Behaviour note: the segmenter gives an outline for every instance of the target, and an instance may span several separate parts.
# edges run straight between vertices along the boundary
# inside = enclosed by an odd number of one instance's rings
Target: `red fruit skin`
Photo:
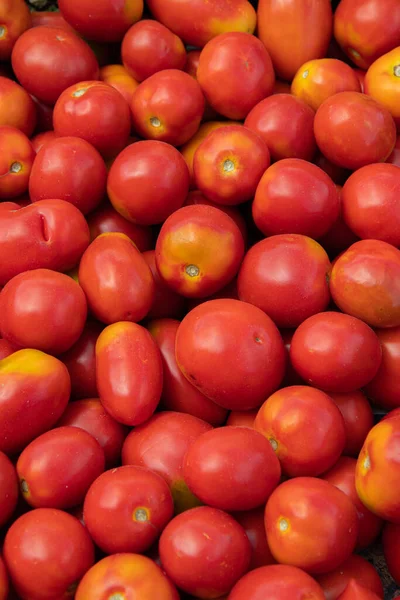
[[[383,585],[378,573],[372,564],[362,557],[353,553],[350,557],[334,570],[323,575],[316,576],[316,580],[323,588],[326,600],[337,600],[344,591],[351,579],[355,580],[373,592],[380,598],[384,597]]]
[[[29,138],[32,134],[36,125],[37,117],[35,104],[30,96],[23,87],[7,77],[0,76],[0,126],[8,126],[17,128]]]
[[[140,226],[129,221],[117,212],[110,203],[104,203],[87,217],[87,221],[90,229],[91,241],[103,233],[107,233],[116,232],[123,233],[131,239],[137,247],[140,252],[145,252],[152,249],[154,245],[153,240],[153,231],[148,227]]]
[[[349,456],[357,458],[368,433],[374,424],[374,418],[372,409],[365,394],[359,390],[347,393],[340,393],[330,392],[329,395],[338,407],[344,419],[346,432],[346,443],[343,452],[344,456]]]
[[[13,48],[18,39],[25,31],[31,27],[31,14],[29,8],[23,0],[3,0],[0,10],[0,19],[4,30],[0,42],[0,61],[8,61],[11,57]]]
[[[391,410],[400,407],[400,379],[399,375],[400,355],[400,326],[387,329],[377,329],[376,333],[380,342],[382,350],[382,361],[378,371],[373,379],[366,387],[365,391],[368,396],[376,405],[387,410]]]
[[[399,561],[400,554],[399,550],[400,548],[400,524],[386,523],[383,530],[383,538],[382,536],[384,554],[387,566],[390,573],[394,580],[399,584],[400,580],[400,559]]]
[[[264,516],[265,506],[248,511],[244,511],[238,512],[233,515],[235,518],[244,529],[252,547],[252,556],[250,564],[249,571],[264,566],[275,564],[276,562],[269,548],[266,536],[264,521]]]
[[[400,166],[400,136],[398,136],[396,142],[395,146],[392,152],[386,161],[388,163],[393,164],[397,166]]]
[[[62,28],[75,33],[75,31],[71,25],[70,26],[59,11],[39,11],[33,10],[31,13],[32,23],[32,27],[43,26]]]
[[[150,269],[153,277],[155,288],[155,292],[151,308],[147,314],[147,317],[153,319],[174,318],[178,318],[182,316],[186,305],[186,301],[184,297],[178,294],[165,284],[158,272],[156,265],[155,254],[155,250],[148,250],[142,255],[146,263]]]
[[[9,600],[10,596],[9,595],[9,578],[8,573],[3,559],[0,555],[0,600]]]
[[[340,595],[338,600],[379,600],[379,596],[374,593],[357,582],[356,580],[352,579],[348,584],[344,592]]]
[[[31,139],[31,143],[34,150],[37,155],[40,150],[46,143],[54,140],[58,138],[58,137],[53,130],[48,130],[50,131],[45,131],[38,133]]]
[[[0,360],[9,356],[14,352],[16,351],[16,347],[15,349],[8,341],[4,339],[0,339]]]
[[[238,427],[238,426],[243,427],[247,427],[254,428],[254,421],[258,411],[256,410],[250,410],[248,411],[230,411],[226,423],[226,425]]]
[[[1,175],[0,184],[0,200],[9,200],[25,193],[28,189],[29,179],[33,163],[35,156],[35,152],[29,139],[23,132],[14,127],[6,126],[0,127],[0,171]]]
[[[0,452],[0,526],[2,526],[9,521],[13,514],[17,505],[19,493],[17,473],[13,464],[4,452]],[[1,579],[0,577],[0,599],[1,597]]]

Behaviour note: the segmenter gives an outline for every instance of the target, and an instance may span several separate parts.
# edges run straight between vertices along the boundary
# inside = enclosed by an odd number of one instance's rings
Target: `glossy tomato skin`
[[[93,544],[87,531],[76,518],[60,510],[54,509],[36,509],[23,515],[9,528],[4,545],[4,558],[13,583],[18,593],[23,599],[46,600],[65,597],[70,587],[78,583],[85,573],[94,564],[94,549]],[[32,546],[32,538],[37,542]]]
[[[278,0],[260,0],[257,13],[258,23],[258,36],[265,45],[271,56],[275,71],[281,79],[291,81],[300,66],[309,60],[325,56],[331,38],[332,28],[332,10],[330,2],[326,0],[320,1],[314,0],[310,2],[290,0],[283,3]],[[284,37],[285,43],[281,44]],[[308,34],[304,35],[305,30]]]
[[[184,144],[195,134],[199,127],[204,112],[205,102],[202,91],[196,80],[186,73],[177,69],[168,69],[153,74],[139,85],[134,94],[131,105],[134,127],[137,133],[143,138],[161,141],[177,146]]]
[[[18,485],[18,480],[15,468],[13,464],[8,457],[4,453],[0,451],[0,526],[3,526],[12,516],[16,508],[19,494]]]
[[[376,405],[387,410],[391,410],[400,407],[400,381],[399,372],[400,350],[400,326],[387,329],[381,329],[376,331],[379,340],[382,348],[382,360],[378,372],[366,388],[366,392]]]
[[[106,189],[107,172],[105,164],[101,156],[96,149],[83,139],[72,137],[58,137],[52,141],[49,141],[35,159],[29,182],[29,191],[32,202],[45,199],[57,198],[71,202],[85,214],[95,209],[99,204],[105,195]]]
[[[400,555],[400,524],[387,523],[384,528],[382,537],[384,554],[387,566],[392,577],[398,584],[400,581],[400,563],[399,559]]]
[[[273,492],[268,501],[265,513],[265,521],[268,543],[273,554],[277,561],[301,568],[312,574],[326,573],[336,568],[346,560],[355,548],[358,534],[358,515],[353,503],[344,493],[329,483],[320,479],[309,477],[299,477],[283,483]]]
[[[31,136],[35,128],[37,119],[36,108],[31,96],[27,93],[25,89],[12,80],[7,77],[0,76],[0,126],[7,126],[14,127],[18,129],[27,136]]]
[[[355,170],[368,164],[385,161],[393,150],[396,140],[396,128],[393,118],[387,109],[368,96],[358,92],[344,91],[330,97],[321,104],[317,111],[314,122],[314,131],[318,147],[329,160],[338,165],[348,169]]]
[[[140,252],[144,252],[153,248],[153,233],[150,228],[138,225],[127,220],[114,209],[110,203],[104,203],[87,217],[87,221],[89,226],[91,238],[92,242],[97,237],[103,233],[116,232],[123,233],[129,237],[135,244]]]
[[[155,293],[155,284],[150,270],[142,255],[132,241],[125,234],[117,233],[106,233],[100,235],[94,240],[83,254],[79,267],[79,281],[87,298],[89,308],[96,318],[104,323],[109,324],[121,321],[140,321],[145,317],[151,308]]]
[[[123,65],[115,64],[108,64],[101,68],[99,76],[100,80],[110,85],[119,91],[129,105],[132,101],[133,95],[139,84],[129,73]]]
[[[34,150],[37,155],[39,151],[43,146],[43,145],[50,141],[52,141],[58,137],[53,130],[48,130],[50,131],[45,131],[38,133],[31,138],[31,143]]]
[[[385,54],[376,59],[369,68],[365,76],[364,87],[364,92],[373,98],[388,109],[392,116],[396,124],[398,130],[400,130],[400,112],[398,105],[400,96],[398,80],[400,72],[400,46]]]
[[[238,290],[240,299],[255,305],[269,315],[279,327],[290,328],[297,326],[310,316],[326,309],[330,299],[329,288],[327,277],[331,267],[328,256],[323,248],[317,242],[306,236],[295,234],[283,234],[269,237],[257,243],[247,252],[238,275]],[[296,298],[295,304],[292,298]]]
[[[153,140],[143,140],[130,145],[121,152],[113,163],[109,172],[107,187],[108,195],[114,208],[124,217],[136,224],[144,226],[162,223],[166,218],[182,206],[189,190],[189,171],[180,152],[165,142]],[[158,180],[158,187],[154,188],[154,180]]]
[[[191,509],[174,518],[166,527],[160,537],[159,549],[162,566],[168,575],[179,588],[189,593],[194,593],[199,598],[218,598],[223,594],[229,592],[238,579],[246,572],[249,566],[251,557],[251,546],[244,530],[231,516],[220,510],[205,506]]]
[[[270,318],[258,308],[247,303],[231,299],[220,299],[206,302],[193,309],[182,321],[177,333],[176,344],[176,358],[179,367],[187,379],[208,397],[219,405],[232,410],[247,410],[258,408],[266,397],[278,387],[283,377],[286,357],[282,339],[276,327]],[[211,339],[209,331],[213,332]]]
[[[323,589],[326,600],[337,600],[344,591],[351,579],[355,580],[373,592],[380,598],[384,597],[383,585],[378,573],[372,564],[361,556],[353,554],[337,568],[330,572],[316,577],[316,579]]]
[[[337,260],[333,266],[330,278],[330,290],[333,300],[340,310],[362,320],[370,326],[384,328],[400,326],[400,251],[393,246],[385,242],[377,240],[361,240],[348,248]]]
[[[147,314],[148,318],[156,319],[167,318],[178,318],[183,315],[186,304],[185,298],[175,292],[164,282],[160,276],[156,266],[155,250],[150,250],[143,253],[143,257],[151,272],[153,277],[155,288],[155,292],[151,308]]]
[[[27,136],[18,129],[3,125],[0,129],[0,171],[2,175],[0,182],[0,200],[8,200],[24,194],[28,188],[30,174],[35,156],[35,152]]]
[[[3,559],[0,555],[0,600],[9,600],[9,578],[8,573]]]
[[[18,39],[25,31],[31,27],[32,20],[29,8],[23,0],[6,0],[1,4],[0,15],[0,22],[1,20],[3,30],[0,39],[0,61],[6,61],[10,59],[12,54],[12,51]]]
[[[135,426],[145,422],[154,412],[159,402],[161,396],[163,379],[161,355],[149,332],[141,326],[130,322],[118,322],[105,328],[98,338],[96,345],[96,361],[97,385],[101,401],[105,409],[119,422],[126,425]]]
[[[379,600],[380,597],[352,578],[347,585],[345,591],[340,595],[338,600]]]
[[[262,507],[248,511],[244,511],[233,513],[235,518],[244,529],[252,547],[252,556],[249,569],[250,571],[256,568],[276,563],[276,562],[269,548],[266,536],[264,521],[264,514],[265,508],[263,505]]]
[[[339,393],[329,392],[329,395],[338,407],[344,419],[346,432],[346,443],[343,452],[344,456],[352,456],[357,458],[368,433],[374,424],[374,418],[371,406],[365,394],[359,390],[348,393]]]
[[[268,439],[280,462],[283,472],[287,475],[293,477],[306,476],[311,477],[319,475],[334,465],[342,453],[345,443],[345,427],[342,415],[331,399],[322,391],[306,386],[291,386],[279,390],[269,397],[261,407],[256,417],[254,425],[255,429]],[[309,443],[304,447],[304,438],[305,434]]]

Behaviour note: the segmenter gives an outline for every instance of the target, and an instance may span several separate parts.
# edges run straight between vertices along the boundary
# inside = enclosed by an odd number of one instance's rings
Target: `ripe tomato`
[[[328,257],[322,246],[307,236],[293,234],[271,236],[257,243],[247,252],[239,272],[238,281],[238,290],[240,299],[255,305],[268,314],[279,327],[296,327],[311,315],[323,311],[328,305],[330,298],[327,276],[331,267]],[[297,302],[292,302],[295,297]]]
[[[264,521],[264,515],[265,507],[263,506],[260,508],[254,509],[250,511],[244,511],[238,512],[233,515],[235,518],[244,529],[252,547],[252,555],[249,569],[250,571],[259,567],[274,564],[276,562],[269,548],[266,536]]]
[[[389,410],[400,407],[400,327],[396,327],[387,329],[377,330],[377,335],[381,345],[382,351],[382,360],[378,372],[368,385],[365,390],[369,397],[373,399],[374,403],[384,409]]]
[[[379,600],[380,597],[371,591],[366,588],[355,580],[351,579],[346,588],[344,592],[340,595],[339,600]]]
[[[184,297],[179,295],[166,285],[160,276],[156,266],[155,251],[153,250],[149,250],[142,255],[146,263],[150,269],[154,280],[155,288],[155,293],[150,311],[147,313],[147,317],[152,319],[173,318],[180,318],[184,312],[186,302]]]
[[[278,387],[283,377],[285,366],[285,350],[279,332],[271,319],[258,308],[247,303],[231,299],[218,299],[206,302],[196,307],[184,318],[179,327],[176,339],[176,358],[179,367],[187,379],[209,398],[218,404],[231,410],[247,410],[258,408],[266,397]]]
[[[154,140],[135,142],[125,148],[118,156],[110,168],[107,186],[108,195],[114,207],[122,216],[136,224],[143,225],[150,225],[162,223],[169,216],[183,205],[189,189],[189,173],[184,160],[179,151],[166,143]],[[157,187],[153,186],[156,179],[158,183]]]
[[[93,544],[87,531],[76,518],[60,510],[43,508],[30,511],[23,515],[12,524],[7,533],[4,544],[4,559],[17,592],[23,599],[47,600],[51,598],[61,598],[73,593],[78,582],[94,562],[94,551]]]
[[[396,143],[394,148],[391,154],[387,160],[385,161],[388,163],[393,164],[397,166],[400,166],[400,136],[398,136],[396,140]]]
[[[75,30],[67,22],[59,11],[43,11],[33,10],[31,13],[32,27],[43,26],[62,28],[75,33]]]
[[[268,543],[275,558],[281,563],[299,567],[313,574],[326,573],[341,565],[351,554],[356,544],[358,533],[358,515],[353,503],[344,493],[326,481],[309,477],[298,477],[281,484],[271,495],[266,506],[265,521]]]
[[[0,360],[1,360],[12,354],[12,353],[16,351],[16,350],[8,341],[1,338],[0,339]]]
[[[338,93],[324,101],[318,109],[314,121],[314,132],[319,149],[332,162],[342,167],[353,170],[372,163],[384,162],[393,150],[396,140],[396,127],[392,117],[387,109],[368,96],[357,92],[346,91]]]
[[[0,127],[6,126],[13,127],[18,129],[27,136],[31,136],[36,125],[37,117],[35,103],[25,89],[7,77],[0,76]],[[1,47],[1,37],[0,39],[0,49]]]
[[[9,521],[15,510],[17,504],[19,492],[18,487],[18,480],[15,468],[13,464],[8,457],[4,453],[0,451],[0,526],[2,526]],[[0,599],[2,598],[1,593],[1,582],[0,585]]]
[[[0,555],[0,600],[8,600],[10,599],[9,592],[9,579],[5,564],[3,559]]]
[[[226,424],[230,426],[254,427],[254,421],[258,411],[256,410],[250,410],[246,411],[230,411]]]
[[[400,95],[400,87],[399,83],[400,71],[400,46],[376,59],[369,68],[365,76],[364,88],[364,92],[373,98],[388,109],[392,116],[399,131],[400,129],[400,111],[399,107]],[[399,24],[400,22],[400,12],[399,14]]]
[[[1,5],[0,10],[0,20],[1,24],[0,35],[0,60],[5,61],[10,60],[13,48],[18,39],[25,31],[31,27],[31,14],[28,5],[22,0],[4,0]]]
[[[129,73],[124,66],[117,64],[108,64],[100,69],[100,73],[99,76],[100,80],[110,85],[115,89],[119,91],[129,105],[132,101],[133,95],[139,84]]]
[[[102,205],[88,216],[87,220],[89,227],[92,241],[97,237],[103,233],[116,232],[123,233],[129,237],[135,244],[140,252],[144,252],[150,250],[153,246],[153,233],[150,228],[138,225],[127,220],[114,209],[111,204],[107,202]]]
[[[175,517],[166,527],[160,537],[159,548],[161,563],[166,573],[177,586],[184,591],[195,594],[197,598],[216,598],[230,591],[233,586],[248,569],[251,557],[251,546],[244,530],[231,516],[220,510],[205,506],[191,509]]]
[[[323,589],[326,600],[337,600],[346,588],[348,584],[351,580],[355,580],[376,594],[380,598],[384,597],[382,581],[373,565],[365,559],[357,554],[353,554],[336,569],[328,573],[316,577],[316,579]]]
[[[48,131],[44,131],[39,133],[32,137],[30,141],[35,152],[37,154],[43,146],[45,144],[48,142],[58,138],[58,137],[52,129]]]
[[[374,420],[372,409],[365,394],[359,390],[348,393],[336,393],[330,392],[329,395],[338,407],[344,419],[346,434],[346,443],[343,452],[344,455],[357,457],[368,433],[373,426]]]
[[[387,566],[390,573],[394,580],[399,584],[400,580],[400,524],[387,523],[384,528],[382,537],[384,554]]]
[[[0,200],[8,200],[24,194],[28,189],[29,179],[33,163],[35,156],[35,152],[27,136],[15,127],[3,126],[0,129]]]

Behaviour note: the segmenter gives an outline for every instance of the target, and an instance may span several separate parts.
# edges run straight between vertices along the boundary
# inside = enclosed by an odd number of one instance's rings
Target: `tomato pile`
[[[384,598],[383,580],[363,553],[381,542],[388,571],[400,586],[400,3],[394,0],[169,0],[58,0],[59,12],[31,11],[24,0],[0,0],[0,600],[375,600]]]

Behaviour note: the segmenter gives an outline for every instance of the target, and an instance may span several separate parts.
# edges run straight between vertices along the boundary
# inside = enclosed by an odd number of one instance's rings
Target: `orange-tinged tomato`
[[[398,47],[383,55],[376,59],[369,68],[365,76],[364,87],[364,92],[376,100],[388,109],[394,119],[398,130],[400,130],[400,45]]]
[[[337,600],[346,588],[351,579],[358,581],[373,592],[380,598],[384,598],[383,584],[377,571],[373,565],[363,557],[357,554],[353,554],[338,567],[330,572],[316,577],[316,579],[323,589],[326,600]]]
[[[28,6],[24,0],[5,0],[1,3],[0,12],[0,61],[6,61],[10,59],[14,45],[23,32],[31,27],[32,21],[30,11]]]
[[[99,79],[104,82],[113,87],[120,92],[130,106],[133,96],[133,95],[139,84],[139,83],[127,70],[123,65],[115,64],[107,65],[100,69]]]
[[[0,200],[7,200],[21,195],[27,191],[28,187],[30,174],[35,156],[35,152],[27,136],[17,128],[8,126],[1,126],[0,132]]]
[[[0,76],[0,126],[10,126],[18,129],[27,136],[31,136],[36,124],[37,118],[35,103],[25,89],[12,80],[7,77]]]

